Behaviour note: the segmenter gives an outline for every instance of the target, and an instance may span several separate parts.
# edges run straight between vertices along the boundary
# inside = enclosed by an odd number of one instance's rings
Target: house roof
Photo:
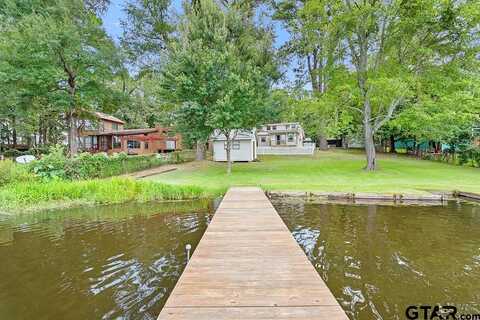
[[[265,126],[276,126],[285,125],[289,125],[293,124],[300,125],[299,122],[285,122],[281,123],[269,123],[262,125]]]
[[[103,120],[105,120],[121,124],[125,124],[125,122],[111,115],[106,114],[101,112],[95,112],[95,116]]]
[[[233,140],[256,140],[255,135],[253,130],[242,130],[237,132]],[[216,130],[212,135],[211,138],[214,141],[225,141],[226,139],[225,135]]]
[[[129,129],[112,131],[104,132],[96,132],[89,135],[108,136],[123,136],[132,135],[145,134],[157,132],[160,130],[156,128],[143,128],[141,129]]]

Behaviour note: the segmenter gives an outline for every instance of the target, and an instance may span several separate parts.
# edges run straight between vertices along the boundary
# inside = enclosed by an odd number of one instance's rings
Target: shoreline
[[[291,198],[297,198],[314,201],[317,200],[329,202],[337,202],[357,204],[365,203],[366,204],[383,203],[406,204],[415,204],[442,203],[458,199],[471,201],[480,202],[480,194],[455,190],[450,192],[445,191],[428,194],[414,194],[388,193],[334,192],[322,192],[300,191],[276,191],[274,190],[265,192],[268,197],[272,199]]]

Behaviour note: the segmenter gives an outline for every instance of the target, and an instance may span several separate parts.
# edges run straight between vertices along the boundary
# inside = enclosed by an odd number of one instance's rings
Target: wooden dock
[[[250,187],[243,188],[231,188],[225,196],[187,266],[166,303],[159,316],[159,320],[174,320],[271,319],[313,319],[344,320],[348,318],[291,234],[270,202],[261,189]]]

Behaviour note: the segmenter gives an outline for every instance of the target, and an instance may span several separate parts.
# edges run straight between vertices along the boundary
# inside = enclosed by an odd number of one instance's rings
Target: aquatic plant
[[[135,201],[142,202],[158,200],[187,200],[205,198],[220,194],[222,190],[211,190],[193,186],[187,186],[169,185],[157,182],[136,180],[128,178],[118,178],[98,179],[79,181],[58,180],[46,181],[35,181],[31,183],[14,183],[0,189],[0,209],[7,212],[35,211],[46,208],[67,207],[82,205],[111,204]]]

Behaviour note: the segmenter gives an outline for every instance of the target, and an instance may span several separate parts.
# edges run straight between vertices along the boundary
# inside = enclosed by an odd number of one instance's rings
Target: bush
[[[109,177],[133,172],[163,165],[169,163],[181,163],[186,161],[193,160],[194,156],[190,151],[180,151],[164,154],[157,154],[129,156],[124,153],[119,153],[109,156],[105,153],[89,154],[91,153],[81,153],[73,158],[66,158],[63,146],[50,147],[48,154],[43,155],[40,159],[32,162],[29,166],[32,172],[44,180],[79,180]]]
[[[4,151],[3,154],[6,158],[15,158],[24,155],[31,154],[27,151],[20,151],[16,149],[8,149]]]
[[[471,166],[475,166],[480,167],[480,147],[471,145],[462,145],[459,147],[458,154],[458,161],[460,165],[470,164]]]
[[[4,161],[0,161],[0,187],[10,183],[19,182],[25,182],[34,180],[34,176],[28,171],[28,167],[24,165],[18,164],[10,160],[6,160]]]
[[[105,172],[113,160],[109,158],[107,154],[103,153],[92,154],[88,153],[81,153],[74,158],[67,161],[66,174],[69,179],[87,179],[104,177]]]
[[[58,146],[51,147],[48,154],[44,155],[38,160],[34,161],[29,165],[32,172],[41,178],[45,180],[60,179],[65,179],[69,178],[68,174],[67,163],[67,159],[64,153],[64,150],[62,146],[58,145]]]
[[[40,146],[35,146],[28,150],[28,154],[35,155],[33,156],[39,157],[41,156],[49,153],[51,149],[51,146],[47,146],[44,145]]]

